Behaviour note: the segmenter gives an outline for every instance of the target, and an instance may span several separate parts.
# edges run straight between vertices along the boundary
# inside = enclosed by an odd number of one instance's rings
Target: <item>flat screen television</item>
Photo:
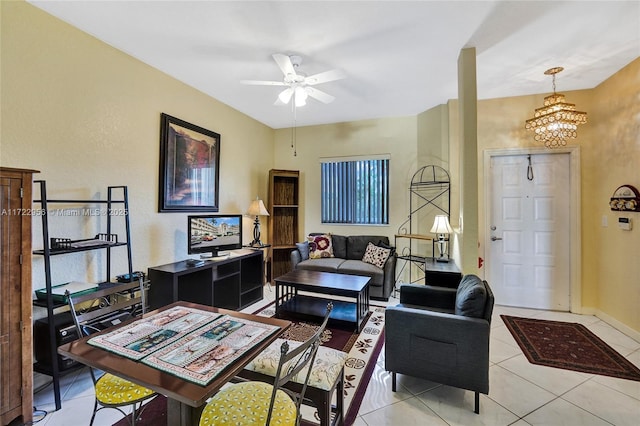
[[[214,215],[192,215],[188,216],[188,254],[201,254],[202,258],[214,256],[218,256],[220,251],[238,249],[242,247],[242,215],[228,215],[216,214]]]

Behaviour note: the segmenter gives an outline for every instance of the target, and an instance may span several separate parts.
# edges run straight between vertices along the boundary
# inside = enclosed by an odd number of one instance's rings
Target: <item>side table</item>
[[[433,258],[426,258],[424,267],[425,277],[425,284],[428,285],[453,288],[457,288],[462,278],[462,273],[453,260],[446,263],[442,262],[438,262]]]

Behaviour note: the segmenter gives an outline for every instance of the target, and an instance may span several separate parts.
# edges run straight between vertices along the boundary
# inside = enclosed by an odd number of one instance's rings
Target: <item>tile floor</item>
[[[640,382],[612,378],[533,365],[527,361],[499,316],[505,314],[543,319],[579,322],[583,324],[640,368],[640,343],[623,334],[596,317],[557,312],[495,306],[492,324],[490,351],[490,394],[480,396],[480,415],[473,414],[473,393],[402,375],[398,377],[398,393],[391,392],[391,375],[384,370],[384,350],[381,354],[354,426],[411,425],[512,425],[516,426],[537,425],[638,425],[640,417]],[[50,412],[37,423],[42,426],[88,425],[93,405],[93,386],[85,368],[61,379],[62,409],[54,413],[52,385],[45,388],[34,395],[35,408]],[[115,410],[102,410],[96,417],[95,426],[110,426],[121,417]],[[36,374],[35,388],[50,378]],[[273,292],[265,288],[265,298],[273,298]],[[253,312],[254,306],[244,311]],[[389,304],[398,303],[392,299]]]

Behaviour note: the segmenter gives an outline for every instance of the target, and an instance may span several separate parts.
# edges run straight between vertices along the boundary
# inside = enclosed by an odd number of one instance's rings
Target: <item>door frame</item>
[[[486,231],[491,213],[491,202],[492,198],[490,166],[492,157],[524,155],[557,154],[569,154],[570,158],[570,211],[569,215],[570,225],[570,242],[571,246],[570,261],[570,313],[581,313],[582,309],[581,264],[581,185],[580,158],[580,146],[568,146],[551,150],[546,148],[501,148],[484,150],[484,214],[484,240],[483,244],[487,270],[484,276],[488,276],[491,263],[487,256],[489,255],[490,233]]]

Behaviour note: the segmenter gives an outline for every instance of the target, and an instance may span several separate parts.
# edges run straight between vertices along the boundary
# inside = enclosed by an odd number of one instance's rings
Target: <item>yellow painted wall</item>
[[[628,232],[619,230],[616,223],[618,216],[629,217],[640,223],[640,213],[623,214],[611,212],[608,206],[609,199],[616,188],[624,183],[640,187],[640,59],[637,59],[594,89],[563,92],[558,81],[558,91],[566,94],[568,102],[575,103],[578,109],[588,112],[588,123],[579,127],[577,140],[569,141],[569,145],[580,146],[581,176],[582,267],[581,271],[583,312],[596,314],[640,332],[640,317],[638,311],[640,304],[640,261],[640,227]],[[543,101],[545,94],[529,96],[484,100],[478,102],[478,146],[480,241],[484,241],[486,226],[484,222],[483,151],[492,148],[520,148],[539,147],[530,133],[524,129],[524,122]],[[607,216],[609,225],[606,229],[601,226],[602,216]],[[484,247],[480,247],[480,256],[484,251]]]
[[[461,255],[459,265],[465,274],[478,274],[477,248],[479,239],[478,196],[479,178],[477,164],[478,140],[478,112],[476,70],[476,53],[475,48],[465,48],[460,53],[458,60],[458,76],[459,138],[460,146],[459,157],[461,183],[460,194],[460,228],[458,237]]]
[[[32,168],[42,171],[36,178],[46,180],[50,198],[94,199],[106,197],[107,185],[127,185],[129,190],[134,270],[187,258],[186,213],[158,213],[159,147],[160,116],[163,112],[221,134],[220,211],[224,213],[244,213],[257,194],[266,200],[268,188],[268,171],[273,165],[274,131],[266,126],[24,2],[3,2],[1,17],[1,117],[0,162],[2,166]],[[104,255],[99,252],[55,257],[53,264],[53,283],[99,279],[104,273]],[[67,219],[52,217],[50,234],[55,237],[88,238],[99,231],[96,224],[105,225],[105,217]],[[34,289],[44,287],[43,261],[38,255],[34,259]],[[111,275],[126,272],[126,250],[122,249],[123,256],[118,255]],[[43,247],[39,220],[34,220],[34,248]],[[251,217],[245,219],[245,241],[251,241]]]
[[[300,219],[299,234],[301,238],[310,232],[330,232],[342,235],[387,235],[393,242],[393,236],[402,222],[406,219],[408,210],[408,183],[418,166],[417,153],[417,117],[387,118],[354,122],[302,127],[296,129],[297,156],[294,156],[291,146],[291,129],[276,130],[274,168],[299,170],[301,174],[300,196],[302,217]],[[321,223],[320,212],[320,158],[327,157],[367,155],[369,154],[390,154],[390,224],[386,226],[325,225]]]
[[[616,188],[624,184],[630,184],[640,190],[640,57],[593,90],[593,100],[588,108],[591,134],[589,149],[583,148],[583,163],[583,280],[594,292],[595,305],[598,310],[640,332],[640,212],[624,213],[610,211],[608,203]],[[631,231],[622,231],[616,223],[619,217],[631,218],[635,228]],[[608,227],[602,227],[602,216],[607,217]]]
[[[417,146],[419,162],[421,166],[435,165],[441,167],[449,173],[450,185],[450,191],[432,202],[445,211],[449,209],[451,225],[455,230],[458,224],[459,210],[456,206],[460,205],[457,197],[459,185],[460,175],[452,172],[452,168],[459,163],[452,158],[449,146],[449,111],[447,105],[439,105],[418,115],[418,146]],[[435,216],[444,212],[429,205],[424,207],[413,216],[426,225],[420,231],[433,238],[436,236],[429,232],[434,221]],[[460,255],[457,255],[456,234],[451,234],[448,250],[450,256],[459,264]],[[418,247],[417,253],[431,256],[434,249],[433,243],[421,243],[417,241],[413,243]],[[420,196],[416,194],[414,198],[415,205],[421,205]],[[423,276],[416,269],[416,276]],[[439,254],[436,246],[434,255]]]

